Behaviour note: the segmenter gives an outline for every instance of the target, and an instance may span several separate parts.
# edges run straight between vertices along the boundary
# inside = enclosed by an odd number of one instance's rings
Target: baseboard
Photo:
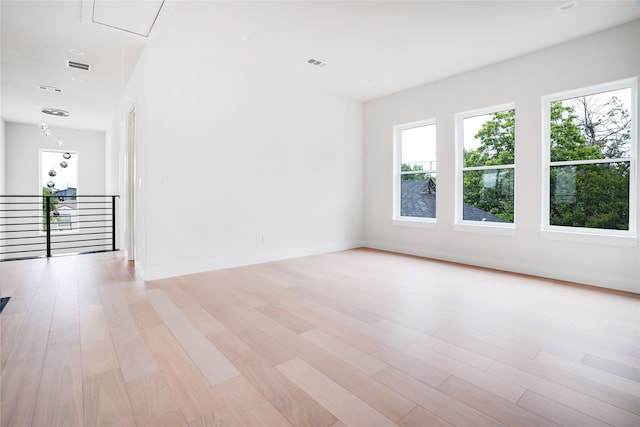
[[[363,246],[368,248],[428,258],[474,266],[499,270],[580,284],[638,294],[640,290],[640,284],[631,278],[593,275],[579,271],[556,269],[542,266],[510,262],[498,259],[467,256],[451,253],[404,246],[371,241],[365,241]]]
[[[297,248],[287,249],[276,251],[252,253],[238,256],[208,259],[190,263],[152,267],[146,268],[146,275],[141,276],[146,280],[155,280],[170,277],[244,266],[321,254],[363,247],[363,241],[353,241]]]

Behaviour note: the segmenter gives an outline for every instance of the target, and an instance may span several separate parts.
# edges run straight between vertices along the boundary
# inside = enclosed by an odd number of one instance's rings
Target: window
[[[76,197],[78,185],[78,152],[50,151],[41,150],[40,155],[40,190],[43,196],[55,196],[49,198],[49,213],[51,229],[58,231],[78,229],[77,214],[77,201]],[[42,213],[43,232],[46,229],[46,201],[43,201]]]
[[[436,159],[436,125],[434,120],[425,121],[396,126],[394,130],[395,150],[395,167],[394,220],[417,223],[434,223],[436,216],[437,164]]]
[[[634,233],[635,201],[635,168],[636,132],[634,120],[636,116],[635,105],[637,82],[633,79],[545,97],[543,101],[545,128],[545,160],[547,165],[544,202],[545,207],[543,228],[549,230],[577,232],[589,234],[609,234],[630,235]]]
[[[515,108],[511,104],[456,114],[458,158],[458,171],[457,223],[462,223],[490,225],[497,227],[512,227],[514,220],[515,131]]]

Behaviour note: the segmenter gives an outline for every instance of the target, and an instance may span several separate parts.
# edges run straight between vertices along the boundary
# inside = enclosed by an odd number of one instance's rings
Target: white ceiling
[[[43,120],[42,107],[51,107],[70,110],[69,118],[46,117],[49,126],[99,130],[106,129],[123,88],[145,44],[159,39],[177,52],[194,52],[212,56],[212,61],[273,73],[357,100],[364,101],[510,58],[633,20],[640,18],[640,2],[636,0],[618,1],[580,1],[575,9],[558,11],[563,1],[332,1],[244,2],[166,0],[148,39],[114,27],[144,32],[148,26],[150,3],[163,4],[157,0],[136,1],[95,0],[96,8],[111,4],[117,8],[99,15],[101,21],[122,21],[100,26],[87,17],[87,8],[94,2],[85,0],[84,17],[82,0],[62,1],[1,1],[0,5],[2,28],[1,73],[2,116],[6,121],[38,124]],[[64,64],[68,59],[93,65],[90,72],[68,69]],[[62,94],[40,91],[36,85],[47,85],[64,89]],[[320,68],[305,63],[310,57],[327,63]],[[81,49],[85,56],[72,55],[69,49]]]

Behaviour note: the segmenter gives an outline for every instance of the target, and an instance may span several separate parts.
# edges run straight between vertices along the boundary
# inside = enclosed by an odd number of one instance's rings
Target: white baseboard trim
[[[502,260],[479,257],[474,257],[450,253],[371,241],[365,241],[363,246],[368,248],[428,258],[493,269],[563,281],[634,293],[640,293],[640,285],[634,278],[595,275],[573,270],[565,270],[550,268],[545,266],[510,262]]]
[[[259,252],[236,256],[201,260],[190,263],[152,267],[146,268],[146,275],[142,276],[146,281],[197,273],[244,266],[269,262],[340,251],[363,247],[362,241],[336,243],[266,252]]]

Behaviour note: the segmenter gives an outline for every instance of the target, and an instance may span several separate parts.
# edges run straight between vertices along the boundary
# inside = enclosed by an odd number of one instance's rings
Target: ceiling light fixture
[[[85,79],[78,77],[72,77],[71,80],[75,82],[79,82],[81,83],[85,82]]]
[[[67,60],[66,63],[67,67],[72,68],[78,69],[86,71],[90,71],[91,70],[91,66],[90,64],[86,64],[70,60]]]
[[[70,53],[77,56],[84,56],[85,54],[85,52],[79,49],[71,48],[73,49],[69,49],[69,53]]]
[[[69,112],[65,110],[53,108],[42,108],[42,113],[55,116],[58,117],[67,117],[69,116]]]
[[[38,85],[37,88],[41,90],[56,93],[63,93],[63,91],[62,89],[51,86],[45,85]]]
[[[307,63],[321,68],[326,66],[327,64],[323,62],[312,58],[313,59],[309,59],[306,61]]]
[[[557,11],[567,11],[575,8],[578,4],[578,2],[574,0],[570,0],[572,1],[566,1],[562,3],[557,7]]]

